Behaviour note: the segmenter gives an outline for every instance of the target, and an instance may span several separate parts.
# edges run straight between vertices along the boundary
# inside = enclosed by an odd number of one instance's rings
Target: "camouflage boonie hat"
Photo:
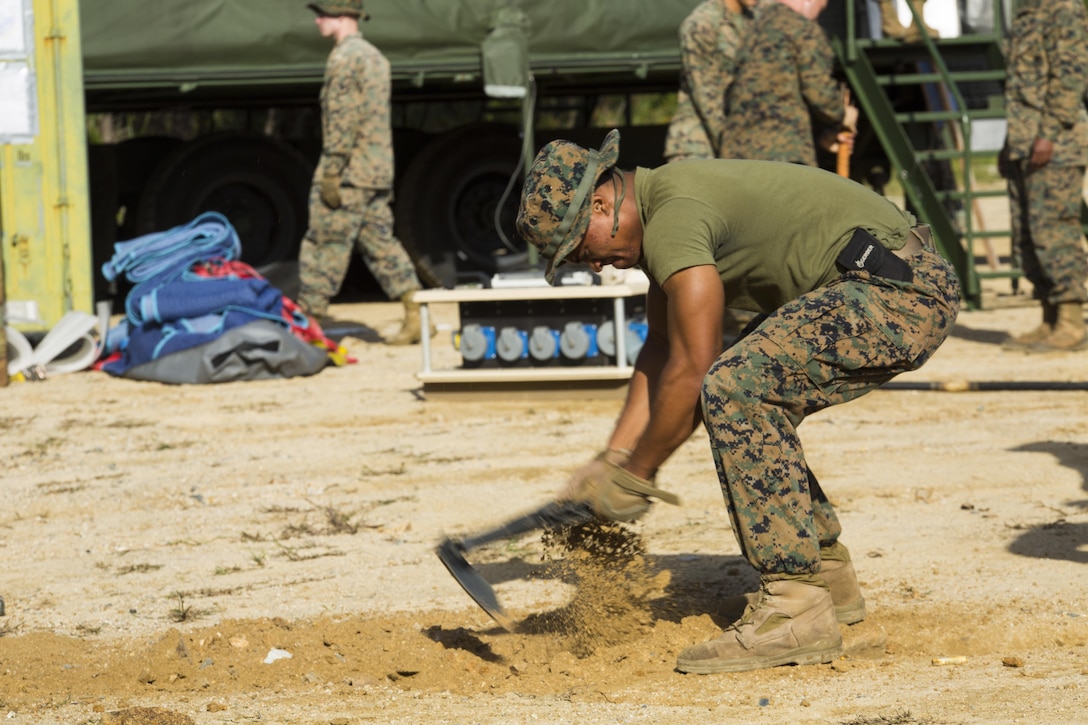
[[[552,285],[556,269],[583,239],[589,224],[592,192],[600,176],[616,165],[619,153],[619,131],[613,128],[607,135],[599,150],[585,149],[569,141],[557,140],[546,144],[537,155],[525,180],[516,226],[522,239],[534,245],[547,263],[545,273],[548,283]]]
[[[365,13],[362,0],[329,0],[325,2],[312,2],[307,4],[307,7],[316,13],[330,16],[351,15],[357,16],[361,19],[365,20],[369,19],[369,15]]]

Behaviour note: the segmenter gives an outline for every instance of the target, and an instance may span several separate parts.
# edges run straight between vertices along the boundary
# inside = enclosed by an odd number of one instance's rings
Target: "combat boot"
[[[842,652],[842,642],[830,593],[815,575],[806,580],[788,579],[763,579],[756,601],[749,605],[740,619],[731,625],[717,638],[681,651],[677,661],[677,669],[686,673],[705,674],[721,672],[739,672],[787,664],[814,664],[830,662]]]
[[[1030,352],[1076,351],[1088,348],[1088,337],[1083,316],[1082,302],[1064,302],[1057,305],[1057,318],[1052,331],[1049,335],[1029,348]]]
[[[901,24],[897,13],[896,0],[878,0],[881,17],[881,31],[884,37],[902,40],[907,37],[909,30]]]
[[[1002,344],[1003,349],[1025,351],[1049,337],[1053,331],[1058,318],[1058,309],[1056,305],[1043,301],[1042,306],[1043,319],[1039,326],[1023,334],[1006,339]]]
[[[821,547],[821,564],[820,575],[829,587],[836,619],[840,624],[851,625],[862,621],[865,617],[865,602],[860,591],[855,572],[848,549],[838,541],[828,547]]]
[[[385,339],[385,343],[391,345],[409,345],[419,343],[422,338],[420,306],[414,299],[414,290],[404,294],[401,298],[404,309],[404,316],[402,327],[393,335]],[[432,323],[428,332],[432,337],[436,331]]]
[[[908,4],[915,10],[918,18],[922,23],[922,27],[927,35],[932,38],[939,38],[939,31],[925,24],[923,17],[923,10],[926,0],[908,0]],[[916,42],[922,39],[922,34],[917,24],[913,22],[906,30],[905,42]]]

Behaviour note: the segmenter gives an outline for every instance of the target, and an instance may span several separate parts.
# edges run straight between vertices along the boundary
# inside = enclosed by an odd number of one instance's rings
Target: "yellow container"
[[[3,13],[19,12],[23,17],[0,19],[21,24],[26,28],[21,44],[17,39],[0,60],[0,69],[9,84],[21,72],[30,72],[27,103],[30,133],[0,137],[0,215],[5,293],[9,306],[27,302],[29,310],[35,307],[45,327],[53,327],[68,310],[94,311],[87,158],[78,0],[24,0],[5,3]],[[8,129],[20,125],[8,115]],[[20,46],[26,53],[20,58]]]

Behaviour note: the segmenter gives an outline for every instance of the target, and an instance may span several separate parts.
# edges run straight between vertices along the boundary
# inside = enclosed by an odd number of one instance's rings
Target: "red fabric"
[[[355,358],[347,356],[337,342],[326,336],[315,319],[305,314],[296,302],[284,295],[282,300],[284,321],[292,333],[304,341],[324,348],[331,353],[340,353],[346,363],[358,362]],[[249,265],[241,261],[216,258],[195,264],[191,271],[198,276],[211,278],[230,277],[244,279],[264,279],[262,275]],[[299,323],[305,321],[305,326]]]

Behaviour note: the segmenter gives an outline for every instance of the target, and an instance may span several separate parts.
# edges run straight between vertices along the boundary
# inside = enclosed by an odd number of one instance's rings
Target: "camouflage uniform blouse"
[[[734,59],[750,22],[748,15],[730,11],[722,0],[703,0],[683,22],[679,30],[682,62],[681,86],[677,96],[677,108],[671,120],[666,141],[665,158],[712,158],[716,156],[724,123],[724,95],[733,78]]]
[[[1009,64],[1006,87],[1009,159],[1015,160],[1029,158],[1035,138],[1046,138],[1054,143],[1051,165],[1085,165],[1088,160],[1088,116],[1083,101],[1088,83],[1088,15],[1081,0],[1023,0],[1012,26],[1006,55]]]
[[[357,33],[345,38],[335,46],[328,59],[320,98],[323,127],[323,148],[315,179],[327,173],[343,175],[340,183],[358,188],[391,189],[393,182],[393,154],[390,118],[391,73],[389,62],[378,49]]]
[[[837,128],[844,118],[844,103],[841,90],[833,77],[833,51],[821,27],[783,4],[774,0],[760,5],[755,22],[738,57],[734,81],[726,94],[726,119],[721,152],[721,157],[794,162],[816,166],[813,120]]]

